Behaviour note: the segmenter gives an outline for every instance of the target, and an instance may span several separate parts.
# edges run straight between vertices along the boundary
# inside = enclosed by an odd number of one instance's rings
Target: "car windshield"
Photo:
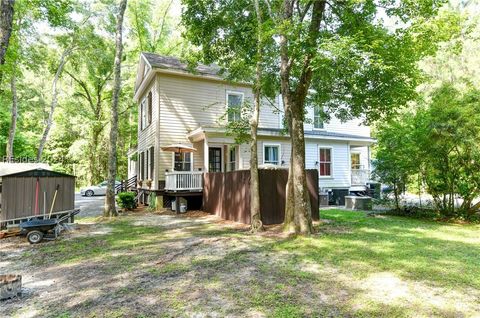
[[[100,187],[106,186],[107,184],[107,182],[105,181],[97,185]]]

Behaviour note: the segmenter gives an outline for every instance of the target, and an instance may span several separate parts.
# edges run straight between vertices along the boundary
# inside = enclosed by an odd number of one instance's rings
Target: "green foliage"
[[[479,45],[480,26],[476,18],[470,19],[463,14],[460,19],[453,13],[443,12],[438,19],[442,21],[456,21],[460,23],[448,41],[440,44],[436,55],[422,60],[421,65],[427,76],[425,81],[418,89],[421,95],[416,107],[410,111],[402,114],[394,121],[379,128],[378,139],[376,173],[384,183],[397,184],[397,189],[410,181],[419,182],[433,198],[434,207],[441,217],[474,219],[478,218],[479,205],[474,201],[480,194],[480,151],[478,145],[480,141],[480,92],[475,84],[479,83],[479,78],[476,72],[478,54],[474,53],[473,48]]]
[[[396,209],[400,210],[399,197],[412,175],[416,173],[419,169],[417,151],[417,145],[413,140],[413,134],[415,126],[414,122],[415,118],[412,114],[408,113],[401,116],[402,120],[393,120],[384,125],[376,135],[378,142],[376,149],[376,158],[374,164],[374,175],[383,183],[392,186]]]
[[[155,211],[157,207],[156,206],[156,194],[155,192],[151,192],[148,197],[148,210],[151,211]]]
[[[480,150],[478,146],[480,142],[480,91],[473,88],[464,93],[446,84],[433,92],[429,103],[412,114],[404,114],[397,120],[382,128],[378,135],[377,158],[375,172],[382,182],[393,185],[396,198],[396,206],[399,210],[398,200],[399,190],[403,188],[410,178],[420,175],[428,193],[433,196],[435,208],[440,212],[441,216],[472,219],[476,217],[478,207],[473,205],[473,201],[480,196]],[[461,199],[461,204],[456,203],[456,199]]]
[[[137,204],[135,199],[136,195],[135,192],[120,192],[117,196],[116,200],[118,205],[122,208],[126,209],[127,210],[132,210],[136,208]]]

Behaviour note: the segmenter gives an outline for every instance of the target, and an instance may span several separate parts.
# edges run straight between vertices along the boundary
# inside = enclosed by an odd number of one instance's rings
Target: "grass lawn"
[[[0,272],[9,266],[24,275],[25,286],[29,292],[20,299],[8,301],[0,306],[0,316],[57,317],[225,317],[335,317],[339,316],[358,317],[473,317],[480,314],[480,226],[437,223],[390,216],[370,218],[365,213],[336,210],[321,210],[321,218],[327,220],[319,225],[319,233],[309,237],[283,237],[277,233],[250,235],[245,227],[226,222],[219,222],[213,217],[188,217],[154,214],[125,216],[109,222],[94,223],[62,240],[34,246],[25,244],[7,245],[4,254],[6,261],[0,260]]]

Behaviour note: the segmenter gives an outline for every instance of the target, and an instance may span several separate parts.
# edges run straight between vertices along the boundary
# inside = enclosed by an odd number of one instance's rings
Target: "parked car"
[[[107,187],[107,181],[104,181],[99,184],[79,189],[82,196],[88,196],[88,197],[96,195],[106,195]],[[115,181],[115,185],[118,186],[122,183],[119,181]]]

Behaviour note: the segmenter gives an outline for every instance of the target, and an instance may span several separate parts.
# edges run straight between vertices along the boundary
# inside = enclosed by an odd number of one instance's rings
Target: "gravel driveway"
[[[105,200],[105,196],[99,196],[87,197],[81,196],[78,192],[75,195],[75,208],[80,208],[80,212],[78,216],[81,217],[93,217],[102,215]]]

